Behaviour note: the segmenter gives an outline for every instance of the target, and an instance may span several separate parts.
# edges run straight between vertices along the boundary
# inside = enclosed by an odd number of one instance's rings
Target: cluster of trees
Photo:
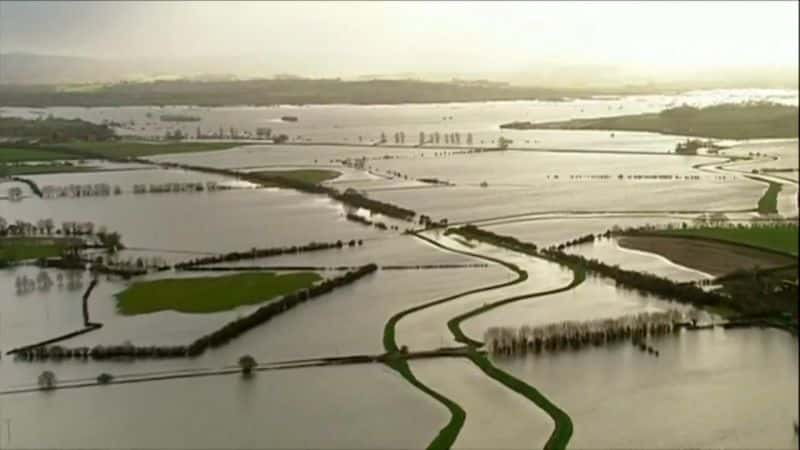
[[[106,125],[99,125],[79,119],[65,119],[48,116],[35,119],[26,119],[10,117],[0,117],[0,136],[13,138],[33,140],[44,143],[53,143],[73,140],[100,141],[116,138],[113,129]]]
[[[371,263],[334,278],[326,280],[309,288],[285,295],[279,299],[270,302],[248,315],[238,318],[219,329],[197,339],[189,345],[165,346],[135,346],[129,342],[121,345],[72,348],[67,348],[60,346],[42,346],[33,348],[21,349],[15,353],[17,358],[28,361],[37,360],[69,358],[91,359],[130,358],[162,358],[198,356],[210,348],[220,346],[248,331],[293,308],[304,302],[318,297],[330,292],[339,287],[350,284],[376,271],[378,266]]]
[[[461,134],[457,132],[441,133],[438,130],[427,135],[421,130],[419,134],[418,146],[421,146],[425,144],[430,144],[439,145],[442,141],[447,145],[461,145]],[[473,141],[472,133],[466,133],[466,145],[472,145]]]
[[[164,136],[164,140],[171,141],[179,141],[188,138],[188,135],[183,133],[180,129],[176,129],[173,131],[166,131]]]
[[[686,141],[677,143],[675,149],[675,154],[692,155],[696,155],[699,149],[704,148],[712,150],[717,150],[722,149],[711,140],[691,139],[687,139]]]
[[[487,330],[484,337],[488,347],[493,354],[508,356],[530,353],[538,353],[544,350],[552,352],[569,349],[579,349],[589,345],[598,346],[626,339],[644,345],[642,341],[648,337],[660,336],[679,330],[678,325],[684,322],[683,314],[675,310],[665,312],[645,313],[611,319],[599,319],[580,322],[568,321],[533,327],[525,325],[517,329],[510,327],[492,327]]]
[[[348,220],[363,224],[369,226],[373,226],[381,230],[387,230],[390,228],[385,223],[376,221],[372,221],[364,217],[359,215],[352,212],[348,212],[345,217]],[[390,226],[394,230],[398,230],[398,227],[394,225]]]
[[[22,200],[23,196],[23,191],[20,187],[16,186],[11,186],[7,191],[8,199],[13,202],[17,202]]]
[[[186,345],[170,346],[135,346],[128,342],[120,345],[107,346],[97,345],[93,347],[81,347],[69,348],[58,345],[44,346],[19,351],[15,353],[15,358],[22,361],[73,359],[90,359],[101,360],[119,357],[128,357],[169,358],[184,357],[188,354]]]
[[[101,246],[109,248],[113,246],[122,249],[121,236],[118,232],[108,232],[106,228],[102,226],[96,229],[95,224],[90,221],[81,222],[71,221],[63,221],[58,229],[52,218],[40,219],[35,222],[29,222],[21,220],[17,220],[10,224],[4,217],[0,217],[0,237],[27,237],[61,235],[66,236],[95,236]]]
[[[537,254],[537,247],[535,244],[521,241],[512,236],[501,235],[479,228],[474,225],[465,225],[461,227],[447,230],[444,234],[457,234],[469,239],[474,239],[494,245],[500,246],[523,253],[530,254]]]
[[[272,128],[262,127],[258,127],[254,133],[245,130],[240,132],[235,127],[230,127],[227,133],[223,127],[219,127],[218,131],[205,132],[198,126],[195,132],[195,139],[228,139],[232,140],[243,139],[248,139],[271,140],[276,143],[286,142],[290,137],[285,134],[272,135]],[[190,138],[185,133],[183,138]]]
[[[185,269],[198,266],[220,263],[277,256],[285,254],[293,254],[337,248],[342,248],[346,245],[352,247],[363,245],[363,241],[353,239],[346,243],[340,240],[335,242],[323,243],[313,242],[300,246],[261,248],[253,248],[248,251],[234,252],[230,252],[225,254],[201,257],[182,262],[175,265],[175,269]]]
[[[446,180],[441,180],[437,178],[419,178],[416,180],[424,183],[440,185],[451,186],[454,184]]]
[[[423,214],[419,216],[418,224],[426,228],[447,227],[449,222],[447,218],[443,218],[438,221],[436,221],[429,216]]]

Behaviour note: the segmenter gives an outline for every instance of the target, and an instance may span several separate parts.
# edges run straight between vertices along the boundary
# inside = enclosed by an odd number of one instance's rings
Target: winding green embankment
[[[468,337],[460,330],[460,323],[466,319],[503,305],[524,299],[547,295],[571,289],[581,283],[585,278],[585,271],[573,268],[575,275],[570,284],[553,290],[522,295],[504,299],[468,312],[448,321],[447,325],[457,341],[465,343],[470,347],[466,356],[487,375],[530,400],[545,411],[554,421],[555,427],[545,446],[546,449],[565,449],[574,430],[570,417],[533,387],[494,366],[486,357],[476,349],[483,344]],[[498,259],[451,248],[420,234],[415,234],[416,237],[444,250],[497,263],[517,274],[517,278],[506,282],[475,289],[420,305],[396,314],[388,321],[384,331],[384,346],[388,353],[399,351],[395,339],[395,328],[398,321],[409,314],[472,294],[497,289],[524,282],[528,277],[528,273],[515,265]],[[428,448],[448,448],[454,443],[465,419],[462,408],[419,382],[407,366],[406,361],[402,359],[403,368],[392,367],[414,385],[443,403],[451,412],[451,420]],[[528,252],[524,253],[539,257]]]
[[[468,345],[471,350],[468,354],[469,359],[475,364],[486,374],[512,390],[527,398],[542,409],[553,419],[555,426],[553,431],[545,445],[545,449],[565,449],[573,433],[573,425],[569,415],[549,400],[535,388],[493,365],[486,356],[478,352],[477,348],[483,346],[483,343],[467,336],[461,329],[461,323],[468,319],[491,310],[517,301],[554,294],[572,289],[582,283],[587,278],[584,268],[569,266],[574,275],[572,281],[567,285],[551,290],[516,296],[494,302],[477,308],[455,317],[446,323],[448,328],[457,341]],[[533,257],[543,257],[513,246],[512,250],[521,251]],[[492,244],[500,246],[500,241],[492,240]],[[558,263],[550,258],[542,258],[552,261]],[[469,236],[480,240],[478,236]]]
[[[460,298],[468,295],[506,287],[523,282],[527,279],[528,273],[513,265],[493,258],[450,249],[435,241],[416,233],[415,236],[433,245],[446,250],[464,254],[500,264],[516,273],[518,278],[504,282],[477,288],[419,305],[399,312],[390,317],[384,328],[383,344],[387,354],[387,365],[396,371],[414,386],[441,403],[451,412],[451,419],[439,432],[427,448],[432,449],[447,449],[452,447],[465,421],[466,414],[462,407],[450,399],[427,386],[416,378],[404,358],[393,357],[401,352],[396,341],[396,326],[400,319],[416,312]]]

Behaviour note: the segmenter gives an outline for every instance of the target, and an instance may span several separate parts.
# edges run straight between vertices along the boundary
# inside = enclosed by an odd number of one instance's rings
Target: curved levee
[[[554,294],[572,289],[582,283],[586,276],[584,269],[577,267],[569,267],[573,272],[573,279],[569,284],[555,289],[510,297],[477,308],[455,317],[447,322],[448,328],[456,340],[469,346],[468,358],[487,375],[512,390],[527,398],[547,413],[553,419],[555,426],[545,445],[545,449],[565,449],[573,433],[573,425],[569,415],[553,403],[535,388],[494,366],[486,356],[476,350],[484,344],[464,334],[460,327],[461,322],[469,318],[510,303],[522,300]],[[445,250],[465,255],[494,261],[518,273],[520,269],[514,265],[485,256],[450,248],[438,242],[416,233],[417,237]],[[537,258],[541,255],[529,255]],[[518,279],[514,282],[525,281]]]
[[[390,317],[384,328],[383,341],[384,348],[387,353],[387,365],[396,371],[414,386],[444,405],[451,412],[451,419],[439,432],[433,441],[429,444],[428,449],[444,449],[451,448],[464,424],[466,414],[462,407],[450,399],[430,388],[416,378],[408,365],[406,359],[391,356],[398,355],[401,351],[396,342],[396,324],[404,317],[419,311],[472,294],[498,289],[524,282],[528,277],[527,273],[512,264],[493,258],[452,249],[419,234],[415,234],[415,236],[439,248],[497,263],[516,273],[517,277],[512,280],[473,289],[416,306],[399,312]]]

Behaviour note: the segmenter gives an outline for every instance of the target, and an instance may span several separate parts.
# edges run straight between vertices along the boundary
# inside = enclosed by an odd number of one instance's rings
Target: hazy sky
[[[332,3],[136,2],[14,2],[0,1],[0,50],[112,58],[234,58],[309,75],[342,75],[401,72],[488,72],[533,70],[542,62],[675,68],[692,67],[699,69],[722,66],[798,66],[798,1],[711,3],[676,2],[556,3],[513,2],[509,3],[443,2]]]

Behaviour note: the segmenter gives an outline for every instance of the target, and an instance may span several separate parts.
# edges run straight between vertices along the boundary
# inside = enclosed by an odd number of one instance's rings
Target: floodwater
[[[385,367],[378,365],[303,369],[257,373],[250,380],[235,375],[108,386],[43,393],[39,392],[1,398],[3,424],[10,423],[11,439],[3,432],[3,448],[163,448],[186,449],[198,448],[371,449],[377,446],[388,448],[424,448],[448,419],[446,411]]]
[[[657,111],[684,103],[699,105],[765,99],[797,105],[797,91],[740,90],[550,102],[502,102],[424,105],[358,106],[55,108],[4,108],[4,114],[30,116],[41,114],[123,122],[135,134],[157,136],[179,127],[188,132],[269,127],[307,145],[251,145],[224,151],[156,156],[152,159],[245,171],[314,168],[339,170],[342,176],[326,184],[363,191],[372,197],[453,222],[468,221],[545,247],[615,227],[681,224],[706,211],[723,211],[732,220],[749,221],[766,185],[744,177],[753,169],[796,169],[798,140],[739,142],[720,156],[683,157],[666,154],[683,138],[649,133],[612,133],[603,131],[499,130],[499,124],[516,120],[540,121]],[[88,162],[113,171],[30,176],[41,186],[106,182],[124,188],[120,196],[52,199],[35,199],[25,184],[3,182],[0,190],[20,185],[27,195],[20,203],[0,199],[0,218],[15,220],[91,221],[123,235],[122,258],[160,256],[172,263],[208,254],[316,242],[363,240],[363,246],[229,263],[224,266],[249,266],[457,265],[450,268],[383,270],[292,310],[224,346],[186,360],[18,362],[5,355],[0,360],[0,390],[33,387],[42,370],[53,370],[63,383],[91,380],[104,371],[119,376],[231,368],[242,354],[252,354],[260,363],[306,358],[383,353],[383,329],[390,316],[423,303],[515,279],[515,274],[497,264],[443,250],[411,236],[346,221],[344,207],[326,197],[276,188],[135,195],[129,192],[136,183],[231,180],[201,173]],[[15,448],[424,448],[450,419],[447,410],[383,365],[373,364],[260,372],[250,380],[231,375],[0,396],[0,446]],[[622,345],[495,361],[498,366],[531,384],[574,419],[573,448],[798,447],[790,424],[797,419],[797,339],[777,330],[714,330],[665,337],[651,343],[661,351],[659,359]],[[466,408],[467,417],[457,448],[541,448],[552,430],[552,421],[533,404],[489,378],[465,359],[412,360],[416,377]],[[551,262],[435,232],[427,235],[454,249],[501,259],[517,265],[530,274],[525,282],[469,295],[404,317],[397,325],[397,343],[416,351],[457,345],[446,325],[451,318],[495,301],[557,289],[571,283],[572,272]],[[463,321],[462,331],[479,341],[488,327],[538,325],[568,320],[585,320],[687,307],[619,288],[607,280],[590,277],[573,290],[523,299]],[[212,314],[156,313],[131,317],[119,315],[114,296],[131,283],[103,276],[90,299],[90,317],[106,326],[63,343],[68,346],[131,344],[184,344],[257,307],[249,306]],[[27,266],[0,271],[0,350],[81,328],[80,298],[90,278],[84,273],[80,289],[53,288],[16,295],[16,276],[37,277],[39,269]],[[621,249],[610,239],[569,249],[606,262],[687,282],[706,275],[647,253]],[[474,146],[493,147],[500,135],[514,140],[511,151],[499,153],[460,153],[459,145],[439,143],[439,148],[413,148],[420,133],[447,132],[472,133]],[[796,214],[797,172],[781,171],[761,175],[784,182],[778,205],[782,215]],[[767,154],[757,161],[698,171],[697,163],[723,164],[725,155]],[[384,131],[391,142],[396,131],[404,131],[407,141],[398,147],[367,147]],[[202,121],[189,124],[160,123],[159,114],[196,114]],[[367,157],[367,171],[342,166],[339,161]],[[437,178],[454,184],[440,188],[416,179]],[[282,115],[298,115],[297,123],[280,122]],[[198,276],[168,272],[147,277]]]
[[[784,449],[797,448],[798,441],[791,424],[798,416],[798,346],[796,338],[782,331],[750,329],[742,330],[716,329],[682,333],[678,336],[665,336],[650,343],[660,351],[658,358],[640,351],[629,343],[525,358],[494,360],[500,367],[537,387],[542,393],[569,413],[575,426],[571,447],[577,448],[765,448]]]

